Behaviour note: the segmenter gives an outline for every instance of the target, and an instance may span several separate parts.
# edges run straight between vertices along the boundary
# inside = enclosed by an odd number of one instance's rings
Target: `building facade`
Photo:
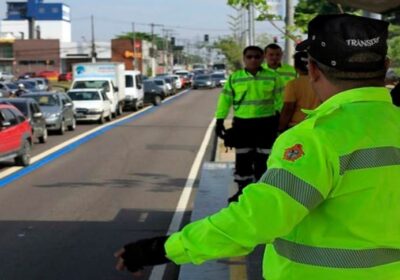
[[[7,14],[5,19],[0,22],[0,32],[4,34],[10,34],[16,38],[27,39],[58,39],[62,42],[71,42],[71,33],[70,10],[69,6],[61,3],[43,3],[43,0],[29,0],[26,2],[7,2]]]

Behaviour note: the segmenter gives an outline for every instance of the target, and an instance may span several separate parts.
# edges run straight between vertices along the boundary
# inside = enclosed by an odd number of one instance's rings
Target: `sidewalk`
[[[191,218],[191,221],[195,221],[218,211],[227,206],[227,199],[236,192],[236,185],[233,180],[235,153],[234,149],[227,150],[224,146],[222,140],[218,138],[214,162],[205,162],[202,167],[198,192],[197,193]],[[198,280],[211,279],[226,280],[230,279],[235,280],[262,280],[261,268],[263,249],[258,247],[251,255],[244,257],[206,262],[200,266],[190,265],[181,265],[179,280]]]

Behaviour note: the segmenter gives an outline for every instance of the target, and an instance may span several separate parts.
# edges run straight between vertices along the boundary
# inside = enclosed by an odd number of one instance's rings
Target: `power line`
[[[219,32],[223,31],[225,32],[229,32],[229,30],[228,29],[210,28],[200,28],[188,26],[176,25],[158,24],[167,28],[171,28],[188,30],[207,31],[214,31]],[[130,21],[122,20],[117,20],[105,17],[95,17],[102,20],[103,21],[105,21],[116,24],[131,24],[131,22]],[[135,20],[135,24],[137,25],[144,26],[151,26],[153,23],[136,22]]]

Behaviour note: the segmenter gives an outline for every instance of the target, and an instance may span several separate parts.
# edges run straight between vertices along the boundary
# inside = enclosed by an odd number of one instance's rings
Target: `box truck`
[[[88,88],[103,89],[111,103],[111,111],[114,116],[122,114],[125,100],[125,66],[123,63],[105,62],[99,62],[95,63],[78,63],[73,65],[73,81],[70,89],[86,89]]]

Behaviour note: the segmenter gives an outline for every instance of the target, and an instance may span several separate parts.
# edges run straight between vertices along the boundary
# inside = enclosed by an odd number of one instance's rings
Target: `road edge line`
[[[189,201],[191,193],[192,193],[194,184],[200,169],[202,161],[206,152],[207,147],[212,135],[216,120],[213,118],[208,127],[200,147],[193,163],[183,190],[176,208],[168,230],[166,235],[170,235],[175,232],[179,230]],[[164,274],[166,269],[166,264],[163,265],[155,266],[152,271],[150,275],[149,280],[158,280],[163,279]]]

